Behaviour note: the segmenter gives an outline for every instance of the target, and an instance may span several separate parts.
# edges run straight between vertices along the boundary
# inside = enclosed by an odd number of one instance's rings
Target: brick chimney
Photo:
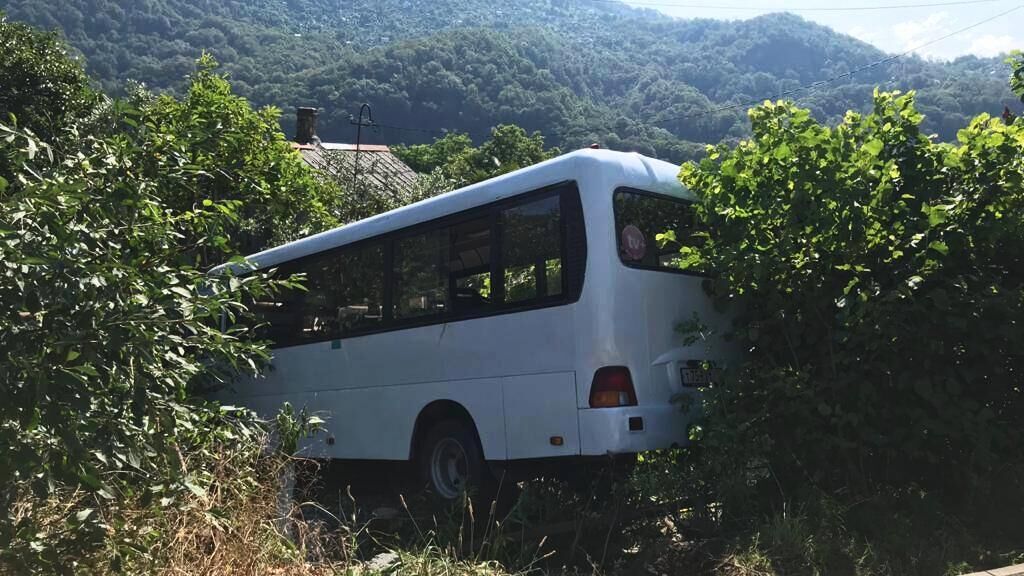
[[[311,107],[297,107],[297,118],[295,142],[299,144],[311,144],[316,136],[318,109]]]

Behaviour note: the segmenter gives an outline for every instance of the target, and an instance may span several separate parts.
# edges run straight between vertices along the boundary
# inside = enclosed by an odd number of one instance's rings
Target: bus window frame
[[[381,326],[309,340],[292,337],[280,342],[272,340],[272,350],[347,339],[435,325],[451,323],[569,305],[577,302],[582,294],[586,268],[586,224],[578,183],[574,180],[566,180],[558,183],[429,220],[273,265],[266,269],[288,270],[290,274],[303,272],[306,263],[375,242],[384,243],[383,316]],[[444,313],[403,319],[394,319],[394,296],[393,284],[395,256],[395,241],[481,218],[490,219],[491,247],[490,268],[492,288],[492,309],[455,313],[449,305]],[[557,196],[559,211],[560,258],[562,263],[561,293],[519,302],[504,303],[504,266],[502,249],[504,242],[501,232],[501,214],[504,210],[543,199]],[[569,217],[577,212],[585,249],[577,257],[582,259],[575,286],[571,281],[569,261]],[[574,194],[578,200],[573,206],[569,197]]]
[[[612,225],[616,250],[615,258],[625,267],[633,269],[656,272],[663,272],[680,275],[702,278],[715,278],[714,274],[710,272],[699,272],[678,268],[644,265],[623,259],[621,251],[621,230],[619,230],[618,214],[615,204],[615,197],[621,193],[626,193],[683,203],[694,207],[695,201],[690,199],[673,196],[626,186],[615,188],[612,195]]]

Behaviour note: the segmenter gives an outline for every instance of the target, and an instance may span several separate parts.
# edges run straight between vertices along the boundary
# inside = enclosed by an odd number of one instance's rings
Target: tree
[[[183,254],[204,248],[227,257],[231,253],[208,231],[224,230],[237,220],[238,200],[221,200],[177,211],[161,198],[166,187],[189,187],[195,170],[168,156],[160,166],[141,167],[140,159],[149,153],[138,139],[120,136],[108,140],[85,136],[73,161],[55,162],[48,146],[27,132],[0,125],[0,154],[14,169],[13,177],[0,180],[0,309],[0,384],[5,400],[0,410],[0,509],[0,561],[57,566],[104,542],[104,514],[96,512],[142,491],[174,500],[175,494],[203,484],[202,471],[181,469],[179,451],[198,450],[233,426],[218,409],[190,396],[189,390],[201,382],[225,382],[235,370],[253,370],[267,355],[262,345],[245,337],[246,328],[240,326],[222,334],[218,318],[245,314],[240,301],[277,287],[258,275],[246,279],[212,278],[182,259]],[[73,531],[42,530],[43,517],[14,512],[35,497],[65,497],[77,490],[92,496],[69,504],[67,520]]]
[[[753,136],[734,147],[715,146],[703,162],[682,166],[681,182],[700,193],[699,213],[708,235],[701,264],[718,273],[711,290],[720,303],[731,302],[736,315],[734,334],[750,351],[743,367],[727,385],[713,389],[707,421],[709,452],[720,451],[717,462],[732,472],[739,485],[749,477],[744,467],[765,464],[772,473],[765,485],[792,498],[811,492],[856,495],[900,494],[910,486],[975,518],[993,512],[987,502],[1019,503],[1020,490],[987,500],[985,495],[1022,477],[1021,428],[1013,424],[1024,407],[1019,384],[1024,361],[1018,350],[1024,322],[1024,126],[981,115],[959,132],[957,145],[935,143],[922,133],[913,94],[876,93],[872,114],[848,113],[838,128],[825,127],[792,103],[767,103],[750,111]]]
[[[1020,97],[1023,104],[1024,102],[1024,53],[1015,50],[1007,60],[1011,67],[1010,86],[1014,93]]]
[[[558,148],[545,149],[543,136],[538,132],[528,135],[524,129],[513,125],[501,125],[492,129],[491,138],[477,148],[473,148],[469,136],[461,134],[449,134],[431,144],[405,147],[395,147],[394,153],[417,171],[432,174],[449,189],[456,188],[478,182],[552,158],[562,153]]]
[[[394,147],[394,153],[400,157],[404,163],[418,173],[425,174],[432,172],[436,169],[451,162],[455,158],[467,154],[473,147],[472,139],[466,134],[452,133],[437,139],[431,144],[424,144],[409,146],[398,146]]]
[[[45,141],[55,144],[69,127],[80,123],[93,114],[102,97],[91,88],[89,80],[79,62],[70,58],[64,45],[54,33],[42,33],[24,24],[10,22],[0,11],[0,77],[3,87],[0,91],[0,122],[11,124],[13,118],[19,127],[32,131]]]
[[[186,212],[206,203],[237,201],[238,219],[218,242],[230,237],[234,248],[245,254],[324,230],[336,224],[341,197],[337,186],[316,177],[282,135],[278,123],[279,111],[270,107],[255,111],[245,99],[233,94],[230,83],[215,71],[217,64],[208,54],[199,59],[185,96],[180,100],[168,95],[151,98],[141,97],[142,129],[130,129],[149,153],[138,160],[149,178],[172,177],[174,181],[158,187],[165,203],[174,210]],[[168,174],[166,170],[168,160],[183,166],[182,172]]]
[[[533,165],[562,154],[558,148],[545,149],[545,140],[539,131],[528,135],[525,130],[517,126],[499,125],[491,131],[491,138],[482,144],[477,152],[472,158],[471,164],[474,170],[471,174],[473,181],[478,181]]]
[[[254,250],[283,239],[317,231],[331,222],[325,187],[314,178],[277,129],[275,110],[253,111],[204,58],[183,101],[166,96],[112,104],[101,132],[67,117],[63,154],[25,128],[0,124],[0,392],[0,571],[87,571],[100,565],[116,571],[122,563],[159,548],[169,535],[153,531],[150,520],[185,506],[186,499],[204,495],[215,478],[218,454],[242,454],[238,487],[255,477],[256,456],[262,449],[264,426],[248,411],[229,411],[205,400],[195,392],[228,383],[239,373],[256,373],[268,357],[265,343],[255,339],[244,302],[298,286],[296,281],[255,273],[244,276],[207,274],[209,264],[233,260],[244,269],[237,249]],[[12,101],[12,86],[0,85],[0,100]],[[62,75],[69,67],[57,63],[46,69]]]

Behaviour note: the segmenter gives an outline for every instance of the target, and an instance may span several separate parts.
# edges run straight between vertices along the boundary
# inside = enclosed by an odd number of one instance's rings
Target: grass
[[[917,509],[901,495],[844,505],[836,499],[821,495],[808,499],[795,511],[784,510],[771,513],[726,536],[715,554],[720,557],[714,572],[731,576],[833,575],[846,576],[899,576],[911,574],[952,576],[1018,563],[1023,556],[1024,533],[1004,530],[990,533],[932,505],[923,505]]]
[[[627,490],[605,500],[572,491],[558,482],[541,480],[524,483],[518,504],[500,518],[493,507],[480,512],[470,503],[443,512],[429,506],[424,497],[400,498],[390,519],[373,519],[365,512],[379,505],[359,502],[344,487],[336,492],[338,502],[323,498],[301,502],[281,498],[294,463],[254,451],[227,449],[218,456],[184,463],[190,470],[207,462],[207,482],[163,506],[131,496],[108,502],[83,502],[81,494],[70,493],[37,502],[28,490],[11,514],[48,519],[41,525],[54,532],[66,529],[68,516],[89,506],[104,517],[108,532],[96,535],[100,544],[91,554],[74,558],[76,574],[238,575],[305,576],[341,575],[362,576],[521,576],[532,574],[596,575],[600,576],[720,574],[731,576],[956,574],[1024,561],[1024,541],[1012,533],[997,541],[973,532],[959,519],[938,513],[932,504],[918,495],[917,508],[907,505],[908,495],[849,504],[824,496],[766,512],[751,511],[745,519],[722,514],[721,507],[695,507],[654,517],[618,516],[615,522],[605,522],[617,507],[627,510],[667,501],[680,487],[659,491],[671,469],[664,459],[652,458],[640,466]],[[141,534],[144,546],[128,551],[118,544]],[[23,574],[1,563],[0,574]],[[556,534],[539,529],[563,526]]]

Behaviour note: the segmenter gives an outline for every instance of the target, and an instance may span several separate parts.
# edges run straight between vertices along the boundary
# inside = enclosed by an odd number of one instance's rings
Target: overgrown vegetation
[[[1010,65],[1012,70],[1010,81],[1011,88],[1020,98],[1022,103],[1024,103],[1024,55],[1019,51],[1014,51],[1008,59]]]
[[[745,364],[726,383],[708,390],[698,449],[645,455],[628,493],[602,505],[554,483],[532,483],[510,518],[484,522],[480,538],[466,511],[422,522],[402,503],[410,523],[385,538],[339,512],[330,531],[320,522],[289,522],[290,451],[312,421],[285,409],[274,428],[246,411],[210,404],[197,393],[261,368],[268,352],[239,321],[222,333],[220,318],[246,316],[242,302],[270,291],[297,289],[298,280],[206,275],[210,265],[409,200],[370,196],[310,172],[277,129],[277,110],[253,110],[207,57],[201,58],[180,98],[137,91],[126,101],[110,101],[97,91],[54,37],[0,19],[0,72],[16,80],[0,83],[0,535],[0,573],[486,574],[533,570],[622,573],[706,570],[729,574],[949,574],[1021,560],[1024,543],[1014,522],[1024,510],[1024,460],[1020,454],[1023,358],[1017,349],[1024,313],[1024,121],[980,116],[959,132],[957,144],[939,144],[925,134],[914,94],[878,93],[871,114],[850,113],[834,128],[790,103],[768,103],[751,111],[752,139],[710,149],[706,160],[683,167],[681,180],[701,195],[699,213],[707,228],[707,242],[681,260],[717,270],[711,293],[737,313],[732,336],[750,348]],[[539,134],[501,125],[480,148],[458,135],[398,151],[412,165],[430,173],[421,194],[485,179],[553,156]],[[655,520],[618,518],[622,504],[664,504],[686,498]],[[527,530],[562,518],[569,530],[554,543]],[[1011,60],[1011,86],[1024,101],[1024,56]],[[282,450],[268,450],[272,433]]]
[[[981,115],[958,133],[958,144],[935,143],[922,132],[913,94],[876,93],[872,114],[851,113],[834,129],[815,122],[808,111],[785,102],[767,103],[750,111],[753,136],[735,147],[716,146],[700,164],[684,165],[680,179],[700,195],[699,213],[708,233],[702,263],[718,272],[710,291],[737,312],[732,335],[750,350],[741,370],[723,385],[710,390],[703,438],[707,468],[715,482],[728,524],[766,522],[753,546],[769,555],[756,563],[764,571],[812,570],[818,573],[941,573],[968,565],[999,563],[996,553],[1024,549],[1016,518],[1024,509],[1024,459],[1020,453],[1021,429],[1013,423],[1024,408],[1020,343],[1024,330],[1024,124]]]
[[[562,152],[558,148],[546,149],[543,135],[538,132],[528,135],[524,129],[514,125],[500,125],[491,130],[491,138],[475,148],[471,138],[465,134],[449,134],[429,144],[394,147],[392,151],[416,172],[427,175],[437,185],[449,190],[475,183],[529,166],[557,156]]]
[[[200,393],[262,368],[268,356],[264,343],[252,339],[250,322],[230,322],[223,333],[220,320],[247,316],[243,302],[271,291],[297,289],[298,280],[207,275],[210,266],[326,227],[353,214],[336,182],[310,171],[281,135],[275,109],[256,110],[235,94],[208,56],[200,59],[182,99],[136,91],[128,101],[109,101],[93,90],[79,64],[68,58],[55,37],[0,20],[0,70],[10,71],[19,84],[0,86],[0,315],[0,573],[181,573],[306,574],[329,573],[306,562],[313,558],[340,569],[362,569],[344,533],[321,534],[307,524],[288,525],[290,499],[281,500],[296,443],[314,421],[286,407],[273,423],[262,422],[252,413],[207,402]],[[458,560],[424,540],[417,554],[402,553],[386,567],[390,573],[494,572],[490,562]],[[38,97],[17,97],[20,90],[36,91]]]
[[[244,279],[206,276],[208,265],[235,255],[231,244],[254,222],[249,214],[271,211],[277,226],[295,225],[289,215],[311,215],[321,210],[305,188],[311,179],[276,131],[260,131],[276,120],[254,112],[204,67],[194,77],[189,99],[179,103],[164,98],[143,102],[138,109],[121,103],[99,110],[82,71],[67,58],[34,71],[37,85],[65,92],[49,98],[25,98],[3,112],[0,141],[0,386],[4,399],[0,412],[0,564],[12,571],[88,572],[156,562],[172,534],[167,523],[216,490],[243,491],[254,487],[265,428],[249,414],[206,403],[193,392],[231,380],[234,373],[257,370],[268,354],[240,325],[222,333],[219,317],[244,315],[243,299],[294,286],[289,280],[270,281],[257,274]],[[40,51],[56,48],[51,37],[2,23],[3,69],[32,71]],[[218,487],[225,465],[241,475],[238,483]],[[258,228],[265,243],[276,239],[271,231]],[[99,123],[78,122],[86,117],[101,117]],[[49,134],[51,142],[41,141],[36,132]]]
[[[234,94],[227,78],[216,73],[217,62],[205,53],[198,61],[196,69],[189,78],[188,89],[180,100],[168,95],[152,96],[140,91],[134,97],[143,114],[142,122],[150,124],[146,129],[129,131],[133,135],[138,134],[138,145],[147,151],[140,158],[139,166],[147,177],[155,180],[163,202],[172,210],[184,211],[209,202],[231,205],[237,212],[219,242],[223,242],[219,257],[226,250],[246,254],[320,231],[336,224],[339,205],[336,185],[316,178],[287,142],[278,125],[280,111],[274,108],[253,109],[246,99]],[[171,161],[183,168],[169,176],[178,180],[163,182],[165,165]]]

